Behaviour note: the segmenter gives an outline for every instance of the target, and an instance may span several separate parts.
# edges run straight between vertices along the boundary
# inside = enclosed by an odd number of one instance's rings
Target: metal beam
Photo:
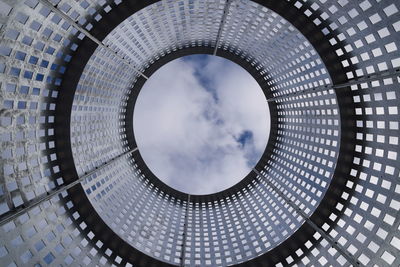
[[[185,218],[183,234],[183,237],[181,255],[180,260],[181,258],[181,262],[180,266],[183,267],[184,267],[185,261],[186,244],[187,236],[188,217],[189,206],[190,202],[190,194],[188,194],[187,205],[186,204]]]
[[[400,69],[393,69],[388,71],[378,72],[373,74],[362,76],[358,78],[352,79],[345,83],[338,84],[332,85],[319,86],[306,89],[305,89],[301,91],[290,93],[283,95],[267,99],[268,102],[276,101],[278,99],[294,96],[308,94],[306,93],[311,93],[319,91],[327,91],[333,89],[338,89],[343,88],[354,85],[358,85],[363,83],[370,82],[380,79],[392,78],[395,77],[400,76]]]
[[[43,5],[47,7],[55,13],[59,15],[65,20],[69,23],[75,28],[98,45],[114,54],[118,57],[126,64],[130,67],[138,74],[147,80],[149,78],[145,75],[139,70],[134,66],[133,66],[131,62],[124,57],[120,55],[115,51],[113,49],[106,45],[91,34],[87,30],[83,28],[67,15],[57,8],[58,5],[54,5],[50,2],[47,0],[39,0]]]
[[[218,32],[217,36],[216,43],[213,54],[215,56],[217,52],[220,41],[220,40],[222,33],[223,28],[226,21],[226,18],[228,14],[230,5],[232,1],[233,0],[227,0],[225,4],[223,12],[223,16],[222,16]]]
[[[348,262],[354,266],[362,266],[359,261],[358,261],[340,245],[330,236],[323,230],[316,225],[307,215],[302,209],[295,204],[294,205],[293,201],[289,198],[274,185],[269,181],[267,177],[262,174],[257,170],[253,167],[253,171],[259,176],[263,177],[268,185],[269,186],[278,194],[283,198],[286,203],[294,209],[299,215],[305,219],[305,222],[309,225],[324,238],[329,242],[332,247],[333,247],[341,254],[346,258]]]
[[[26,204],[22,205],[22,208],[16,209],[17,210],[12,210],[0,217],[0,226],[1,226],[15,219],[19,216],[25,213],[44,202],[49,200],[56,195],[61,193],[71,188],[80,183],[87,178],[98,171],[103,169],[122,157],[134,152],[138,149],[136,147],[135,149],[127,151],[116,157],[112,159],[82,176],[73,182],[69,183],[70,184],[63,185],[57,189],[54,190],[41,197],[32,200]]]

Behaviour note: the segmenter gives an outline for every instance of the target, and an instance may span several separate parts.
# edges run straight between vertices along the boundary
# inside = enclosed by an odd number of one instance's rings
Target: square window
[[[12,67],[10,70],[9,74],[12,76],[18,77],[20,74],[21,70],[18,68]]]

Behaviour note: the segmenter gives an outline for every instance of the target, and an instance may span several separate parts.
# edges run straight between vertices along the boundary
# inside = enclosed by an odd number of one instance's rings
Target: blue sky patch
[[[177,190],[192,194],[208,194],[218,192],[230,187],[237,183],[249,173],[261,156],[265,149],[269,133],[269,112],[267,102],[259,86],[249,73],[236,64],[220,57],[205,55],[193,55],[180,58],[170,62],[154,73],[144,85],[138,97],[134,112],[134,133],[138,148],[145,162],[153,173],[165,183]]]

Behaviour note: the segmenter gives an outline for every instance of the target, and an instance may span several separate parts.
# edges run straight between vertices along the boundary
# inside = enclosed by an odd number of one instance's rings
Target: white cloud
[[[269,112],[264,95],[256,82],[247,72],[237,65],[224,59],[210,56],[191,56],[172,61],[161,68],[147,81],[139,95],[134,114],[134,131],[139,150],[148,166],[156,176],[175,189],[192,194],[205,194],[217,192],[234,185],[247,175],[251,168],[248,163],[250,158],[257,157],[257,161],[265,148],[269,132]],[[238,140],[246,130],[248,134],[246,141],[243,145]]]

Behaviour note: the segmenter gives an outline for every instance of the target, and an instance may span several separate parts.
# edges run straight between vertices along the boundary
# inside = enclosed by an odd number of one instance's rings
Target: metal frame
[[[57,5],[53,5],[52,3],[47,0],[39,0],[41,3],[47,7],[67,21],[71,24],[73,25],[73,27],[81,32],[87,37],[94,42],[99,46],[105,49],[119,57],[125,64],[141,76],[146,79],[149,79],[143,73],[134,66],[133,66],[131,62],[124,57],[120,55],[119,54],[90,33],[90,32],[80,26],[72,19],[67,15],[57,8]]]
[[[226,18],[229,12],[229,8],[233,0],[226,0],[225,6],[224,7],[223,14],[221,20],[221,21],[218,32],[216,43],[213,54],[215,56],[217,53],[218,48],[220,43],[220,39],[222,34],[222,31],[226,21]]]
[[[243,66],[251,73],[262,86],[267,97],[272,115],[276,112],[276,103],[287,97],[301,96],[305,94],[330,90],[335,90],[340,110],[340,123],[341,129],[340,152],[333,180],[318,208],[311,216],[307,216],[270,182],[270,185],[289,205],[297,210],[307,222],[294,234],[282,244],[261,256],[239,265],[243,266],[272,266],[290,256],[294,257],[294,263],[301,258],[295,256],[298,249],[303,248],[308,236],[318,232],[351,263],[358,265],[357,259],[351,255],[331,237],[330,231],[340,218],[328,219],[338,203],[345,208],[351,204],[339,196],[344,192],[351,196],[356,189],[345,185],[349,182],[356,183],[359,178],[349,176],[353,157],[362,157],[362,152],[355,152],[355,145],[364,145],[366,140],[356,140],[356,120],[368,119],[368,115],[356,116],[355,111],[356,105],[353,101],[354,92],[349,87],[378,79],[395,78],[399,76],[399,68],[350,80],[346,78],[345,71],[341,64],[342,58],[337,55],[328,40],[336,36],[331,33],[323,34],[322,30],[330,26],[329,19],[317,25],[313,22],[319,12],[314,10],[311,17],[304,15],[308,9],[313,10],[309,3],[302,3],[301,7],[295,7],[287,1],[271,0],[254,0],[258,3],[278,13],[294,25],[310,42],[318,52],[329,71],[333,85],[311,88],[301,92],[273,97],[268,88],[267,81],[260,78],[250,64],[230,53],[218,48],[223,28],[228,12],[230,0],[227,0],[219,29],[215,47],[200,47],[193,49],[184,49],[171,53],[157,61],[144,72],[140,72],[132,66],[133,70],[141,75],[131,91],[125,116],[121,121],[125,126],[124,130],[127,135],[128,149],[137,147],[130,124],[136,97],[146,79],[162,65],[180,56],[196,53],[204,53],[222,56],[234,61]],[[100,41],[117,25],[132,14],[155,1],[124,1],[108,13],[102,12],[103,19],[97,22],[93,20],[93,28],[88,32],[47,0],[39,1],[61,16],[88,37],[79,42],[79,46],[73,57],[63,78],[55,112],[55,136],[56,146],[55,151],[62,175],[66,182],[64,186],[53,191],[48,195],[33,201],[21,210],[16,210],[8,217],[3,217],[0,225],[17,217],[21,214],[68,189],[68,196],[64,199],[65,203],[71,200],[74,204],[74,210],[69,212],[78,211],[81,217],[73,222],[78,225],[83,222],[88,226],[80,232],[86,236],[91,230],[97,238],[89,242],[95,247],[95,240],[100,240],[124,258],[121,264],[130,262],[138,266],[158,266],[167,264],[156,260],[128,245],[106,225],[91,204],[81,187],[77,186],[87,175],[81,177],[77,175],[72,156],[70,140],[70,116],[74,93],[83,69],[96,48],[100,46],[115,54],[115,52]],[[193,203],[201,203],[221,199],[230,196],[254,181],[259,171],[264,167],[270,153],[274,146],[278,135],[276,129],[276,117],[272,116],[272,130],[269,143],[263,157],[257,165],[254,171],[233,187],[219,193],[205,196],[190,196],[169,187],[157,179],[146,166],[139,152],[132,156],[152,183],[162,191],[174,197]],[[323,224],[328,224],[329,230],[320,230]],[[370,133],[379,134],[379,129],[370,129]],[[117,54],[125,63],[130,64],[126,59]],[[107,259],[105,248],[100,250]],[[184,251],[181,262],[184,263]],[[351,53],[345,55],[350,59]],[[381,147],[389,147],[385,143]]]
[[[0,217],[0,226],[1,226],[13,220],[32,209],[46,201],[50,200],[56,195],[60,194],[73,187],[79,184],[86,179],[98,171],[103,169],[113,163],[117,160],[138,150],[135,148],[124,153],[108,161],[97,167],[91,171],[80,177],[76,180],[68,184],[63,185],[60,187],[48,193],[44,196],[39,197],[32,200],[21,208],[16,209],[12,210]]]
[[[187,232],[188,220],[188,216],[190,201],[190,194],[188,194],[187,203],[185,213],[185,221],[183,233],[182,249],[180,258],[181,260],[180,266],[184,267],[183,266],[185,265],[185,256],[186,248]]]
[[[355,259],[336,241],[331,237],[327,234],[309,218],[303,210],[295,204],[294,205],[293,201],[289,198],[283,193],[274,185],[269,181],[267,177],[266,177],[253,167],[253,171],[258,175],[265,178],[266,180],[268,185],[284,199],[287,204],[293,208],[305,219],[306,223],[316,231],[322,235],[331,245],[333,247],[339,251],[353,266],[361,266],[359,262]]]
[[[334,89],[335,90],[365,83],[371,82],[378,79],[394,78],[400,76],[400,69],[391,69],[391,70],[379,72],[369,75],[367,75],[352,79],[346,82],[337,84],[322,86],[314,87],[302,90],[301,92],[296,92],[277,96],[267,99],[268,102],[273,102],[278,101],[282,99],[298,96],[307,95],[305,94],[315,93],[323,91],[326,91]]]
[[[300,30],[319,52],[332,77],[334,83],[345,83],[345,76],[340,74],[340,62],[336,58],[334,51],[327,51],[325,43],[327,39],[320,31],[304,14],[287,3],[281,3],[277,5],[275,1],[254,1],[264,6],[271,9],[285,18]],[[129,125],[132,121],[134,103],[140,88],[151,74],[162,65],[178,57],[189,54],[200,53],[211,54],[216,51],[215,47],[201,47],[194,49],[179,50],[160,59],[144,71],[144,75],[138,79],[131,91],[125,115],[125,131],[129,147],[136,147],[132,129]],[[137,10],[152,3],[148,2],[135,5],[128,5],[124,2],[105,15],[102,20],[94,24],[92,35],[100,41],[121,21]],[[273,265],[274,262],[278,262],[294,252],[302,243],[303,233],[311,231],[304,226],[282,244],[269,252],[249,262],[248,265],[262,263],[266,266]],[[354,139],[354,117],[347,115],[354,112],[353,106],[343,102],[350,96],[348,87],[337,92],[338,98],[344,101],[339,103],[342,120],[342,128],[347,134],[342,137],[340,154],[345,155],[354,151],[354,144],[348,141]],[[75,88],[81,71],[92,53],[97,46],[83,40],[70,64],[79,68],[68,68],[62,87]],[[337,201],[337,193],[347,189],[344,187],[346,180],[334,178],[329,190],[317,211],[313,215],[313,220],[318,227],[322,225],[331,208],[335,206]],[[125,257],[124,261],[135,263],[139,266],[154,266],[167,265],[151,258],[131,247],[127,250],[127,245],[123,241],[117,242],[118,237],[109,245],[120,255]],[[192,203],[216,200],[228,196],[244,187],[254,179],[256,175],[251,173],[233,187],[216,194],[201,196],[191,196]],[[153,184],[163,191],[175,197],[182,199],[187,199],[187,194],[181,193],[167,186],[154,176],[144,163],[139,151],[134,158],[144,174],[151,179]],[[263,157],[255,168],[261,167],[265,162],[274,144],[276,136],[274,109],[274,102],[269,102],[271,114],[271,126],[272,130],[269,143]],[[228,52],[219,50],[216,55],[225,57],[238,63],[246,68],[252,75],[256,75],[250,64]],[[349,164],[343,156],[339,157],[338,166],[334,177],[341,177],[341,173],[346,173],[349,169]],[[87,224],[97,236],[115,236],[112,232],[104,230],[109,227],[96,227],[90,223]],[[63,116],[57,116],[60,125],[64,126],[57,135],[61,137],[68,127],[69,120],[64,120]],[[73,200],[78,208],[84,193],[81,189],[80,192],[71,192]],[[57,107],[57,114],[70,114],[68,104],[60,103]],[[57,146],[58,150],[65,154],[70,148],[63,146]],[[72,99],[73,92],[69,91],[67,96],[61,95],[61,99]],[[262,88],[266,88],[268,82],[255,76],[257,82],[262,80],[265,85],[260,84]],[[265,89],[267,99],[272,98],[269,91]],[[116,17],[119,19],[111,21],[107,19]],[[74,169],[64,170],[70,173]],[[105,242],[109,242],[110,238],[106,238]],[[123,14],[119,18],[116,14]],[[73,164],[68,166],[73,169]],[[62,94],[67,91],[61,90]],[[68,158],[72,159],[69,153]],[[62,159],[67,159],[63,155]]]

